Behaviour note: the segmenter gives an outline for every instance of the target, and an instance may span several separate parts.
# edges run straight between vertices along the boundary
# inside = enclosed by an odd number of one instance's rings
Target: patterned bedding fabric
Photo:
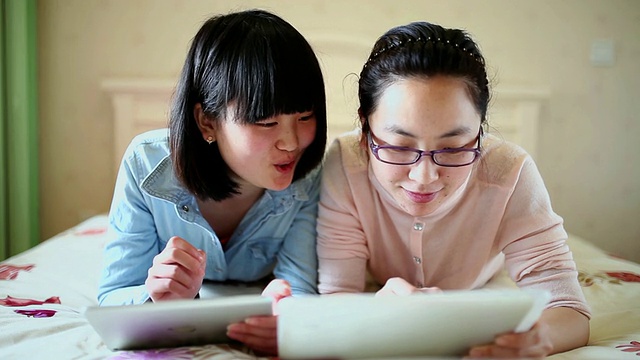
[[[107,216],[96,216],[46,241],[32,249],[0,262],[0,355],[0,359],[201,359],[259,359],[244,349],[233,347],[227,344],[135,351],[110,351],[80,313],[83,307],[97,304],[96,294],[101,265],[102,248],[107,240],[106,228]],[[571,235],[569,242],[578,266],[580,280],[587,299],[592,308],[591,337],[588,346],[552,356],[548,359],[640,359],[640,265],[607,254],[580,238]],[[491,287],[508,285],[509,280],[503,277],[493,280]]]

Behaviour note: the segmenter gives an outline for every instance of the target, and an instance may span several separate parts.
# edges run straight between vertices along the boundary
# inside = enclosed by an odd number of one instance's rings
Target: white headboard
[[[550,95],[550,90],[538,87],[510,86],[499,86],[494,91],[492,102],[488,111],[488,116],[489,132],[493,133],[498,136],[520,145],[535,159],[537,154],[537,148],[540,120],[544,107],[547,106]]]
[[[113,108],[114,138],[113,154],[116,172],[126,148],[135,135],[153,129],[164,128],[168,126],[170,102],[175,86],[175,81],[163,79],[150,79],[129,78],[125,79],[106,79],[101,86],[110,96]]]
[[[175,85],[175,81],[165,79],[115,78],[103,80],[102,87],[110,96],[113,107],[114,137],[114,144],[113,151],[116,172],[127,145],[134,136],[145,131],[158,128],[163,128],[167,126],[170,101]],[[549,98],[550,92],[546,89],[535,87],[511,86],[500,86],[494,90],[493,101],[489,110],[489,131],[507,140],[515,142],[527,150],[536,159],[538,129],[542,110]],[[329,136],[332,137],[343,131],[352,128],[352,124],[336,124],[331,121],[331,104],[328,104],[329,124]]]

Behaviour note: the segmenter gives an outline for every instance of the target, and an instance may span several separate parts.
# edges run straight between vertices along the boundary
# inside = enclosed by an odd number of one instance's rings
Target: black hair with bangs
[[[278,16],[263,10],[248,10],[212,17],[204,23],[193,39],[180,77],[177,84],[170,113],[169,132],[172,162],[177,178],[194,194],[201,199],[221,200],[238,193],[238,184],[230,178],[228,165],[222,159],[216,142],[210,145],[203,139],[194,115],[194,107],[200,102],[205,115],[213,121],[225,121],[225,116],[229,115],[237,121],[250,124],[277,115],[313,110],[316,118],[316,135],[314,141],[305,151],[296,167],[293,181],[303,177],[322,161],[326,144],[326,99],[322,73],[316,55],[307,40],[290,24]],[[228,104],[234,104],[236,114],[226,114]]]

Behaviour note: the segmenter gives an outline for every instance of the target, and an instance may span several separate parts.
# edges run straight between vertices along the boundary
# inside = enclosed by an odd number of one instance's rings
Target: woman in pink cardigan
[[[331,145],[325,161],[318,224],[319,290],[322,294],[365,291],[367,272],[383,288],[377,293],[403,295],[431,289],[473,289],[481,287],[505,267],[519,287],[544,289],[552,293],[552,300],[536,325],[529,332],[502,334],[493,343],[469,349],[470,357],[541,357],[585,345],[588,341],[590,312],[577,279],[576,267],[566,241],[562,218],[552,210],[548,193],[534,161],[523,149],[484,132],[490,93],[484,59],[475,43],[466,32],[423,22],[417,22],[391,29],[376,42],[359,78],[360,129],[342,136]]]

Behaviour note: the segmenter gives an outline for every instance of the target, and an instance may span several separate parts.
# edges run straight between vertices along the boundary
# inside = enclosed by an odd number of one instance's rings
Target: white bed
[[[107,216],[101,215],[92,218],[46,241],[34,248],[0,263],[0,359],[139,359],[143,358],[190,359],[257,359],[243,350],[226,345],[214,345],[168,349],[111,352],[79,312],[82,307],[96,304],[97,284],[101,267],[101,251],[108,238],[106,230]],[[580,280],[587,299],[593,311],[589,346],[549,357],[553,359],[638,359],[640,352],[640,265],[610,256],[581,238],[572,235],[569,241],[580,272]],[[505,276],[492,281],[491,286],[511,286]]]
[[[97,283],[101,269],[102,248],[108,240],[106,214],[89,219],[27,251],[0,262],[0,359],[130,359],[151,358],[174,359],[256,359],[245,350],[227,345],[214,345],[151,350],[114,352],[109,350],[79,312],[82,307],[96,304]],[[591,336],[588,346],[549,357],[553,359],[640,359],[640,264],[613,257],[581,238],[570,234],[569,244],[574,254],[584,292],[593,312],[591,323]],[[135,134],[148,129],[165,126],[169,100],[174,83],[164,80],[108,79],[103,87],[113,99],[115,129],[114,164],[118,163],[126,145]],[[549,95],[544,89],[531,89],[519,87],[504,88],[498,91],[492,112],[495,129],[506,138],[520,143],[535,156],[535,133],[539,116]],[[514,286],[504,275],[494,280],[489,286]],[[349,128],[337,125],[332,127],[333,134]]]

